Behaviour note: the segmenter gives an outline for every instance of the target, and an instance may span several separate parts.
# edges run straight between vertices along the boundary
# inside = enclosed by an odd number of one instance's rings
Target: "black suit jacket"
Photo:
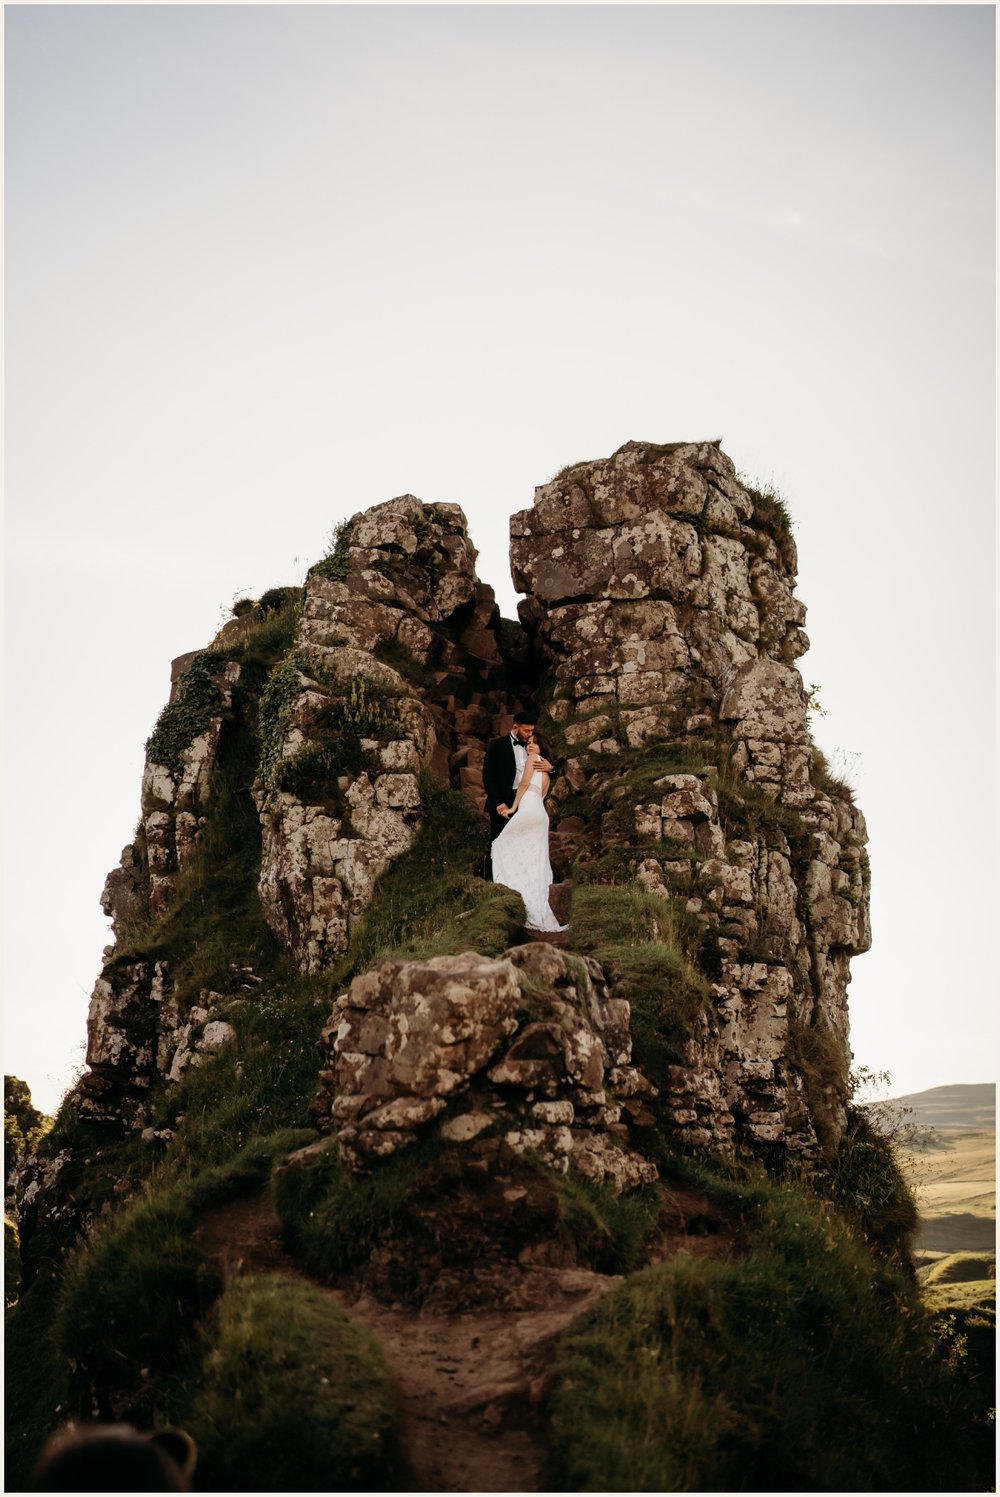
[[[500,834],[506,824],[505,819],[497,813],[498,804],[512,804],[515,793],[514,783],[516,772],[516,762],[513,745],[509,733],[490,742],[487,748],[483,764],[483,782],[486,793],[486,809],[490,819],[491,837],[494,841]]]

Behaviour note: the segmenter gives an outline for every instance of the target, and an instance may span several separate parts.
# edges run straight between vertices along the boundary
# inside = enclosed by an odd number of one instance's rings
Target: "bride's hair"
[[[554,764],[551,751],[547,741],[542,734],[536,731],[532,736],[533,741],[537,743],[542,756]]]

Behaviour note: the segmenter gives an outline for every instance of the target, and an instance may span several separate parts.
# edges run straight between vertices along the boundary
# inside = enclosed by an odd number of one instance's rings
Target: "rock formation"
[[[247,618],[178,664],[170,703],[149,744],[138,833],[106,885],[103,904],[121,932],[168,911],[217,795],[220,748],[238,731],[257,744],[253,795],[262,835],[258,898],[271,932],[304,974],[326,972],[346,953],[382,874],[413,842],[422,822],[424,775],[463,791],[481,808],[483,748],[529,695],[565,756],[553,793],[555,859],[598,885],[626,878],[695,931],[708,994],[664,1073],[651,1078],[632,1063],[629,1008],[592,957],[554,949],[517,946],[498,962],[477,955],[375,965],[339,996],[323,1040],[322,1124],[338,1132],[346,1158],[362,1169],[428,1128],[484,1157],[500,1142],[627,1188],[652,1174],[640,1137],[651,1116],[674,1146],[724,1153],[784,1148],[808,1161],[841,1134],[849,1054],[846,997],[850,957],[869,945],[866,826],[847,793],[826,776],[810,741],[802,683],[793,662],[807,648],[803,606],[794,597],[795,550],[781,504],[746,487],[715,443],[655,447],[630,441],[609,459],[577,465],[536,491],[534,505],[511,518],[513,578],[525,595],[520,626],[500,620],[491,589],[479,581],[462,510],[404,496],[354,516],[340,528],[333,552],[309,574],[292,647],[262,681],[241,649]],[[150,1087],[173,1082],[232,1037],[218,1010],[235,990],[255,991],[252,969],[178,1002],[170,961],[112,948],[91,1002],[86,1074],[74,1098],[87,1119],[147,1130]]]

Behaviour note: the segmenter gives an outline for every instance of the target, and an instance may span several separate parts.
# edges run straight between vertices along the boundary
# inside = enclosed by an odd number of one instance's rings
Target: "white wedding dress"
[[[568,929],[556,920],[549,905],[549,892],[552,882],[552,872],[549,855],[549,820],[536,772],[523,794],[517,810],[508,820],[503,830],[491,845],[493,881],[515,890],[523,899],[527,915],[526,924],[528,928],[557,933]]]

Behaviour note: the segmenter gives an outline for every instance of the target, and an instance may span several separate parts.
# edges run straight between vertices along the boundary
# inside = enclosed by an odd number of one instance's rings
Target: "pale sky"
[[[993,1078],[995,1005],[994,14],[992,6],[257,6],[63,7],[6,6],[6,1068],[29,1082],[37,1105],[53,1110],[83,1058],[87,1004],[109,934],[98,897],[137,821],[144,743],[167,696],[170,658],[208,643],[235,597],[302,580],[340,518],[404,492],[462,505],[505,616],[514,612],[506,522],[565,463],[606,455],[627,440],[717,439],[751,481],[776,483],[792,509],[812,648],[798,665],[827,710],[816,739],[853,780],[871,832],[874,949],[853,963],[852,1036],[857,1063],[892,1073],[894,1093]]]

